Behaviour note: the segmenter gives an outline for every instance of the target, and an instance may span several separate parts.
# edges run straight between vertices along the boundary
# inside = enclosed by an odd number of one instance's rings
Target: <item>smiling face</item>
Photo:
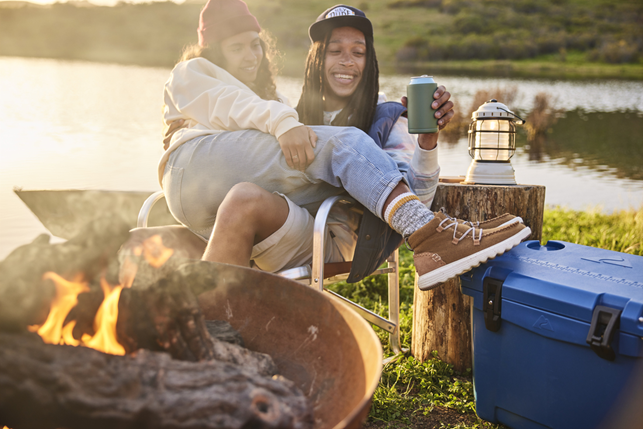
[[[258,71],[263,57],[263,51],[260,40],[259,33],[254,31],[246,31],[221,41],[221,49],[225,62],[225,69],[236,78],[246,85],[251,85],[256,80]]]
[[[366,43],[364,33],[352,27],[341,27],[333,29],[326,48],[324,66],[324,77],[325,81],[323,107],[325,111],[332,111],[339,110],[345,107],[361,81],[366,63]]]

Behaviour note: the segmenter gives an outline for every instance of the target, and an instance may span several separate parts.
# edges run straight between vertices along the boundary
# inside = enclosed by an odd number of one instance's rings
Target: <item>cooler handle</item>
[[[594,352],[600,357],[612,362],[615,358],[615,352],[611,345],[615,330],[618,329],[620,320],[621,310],[616,309],[604,306],[596,306],[594,310],[588,335],[586,341]]]

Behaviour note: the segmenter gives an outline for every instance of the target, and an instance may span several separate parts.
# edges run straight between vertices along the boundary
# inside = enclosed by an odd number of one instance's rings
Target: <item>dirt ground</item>
[[[373,421],[367,421],[362,428],[367,429],[400,429],[404,428],[423,429],[437,429],[443,427],[443,425],[452,425],[463,424],[468,426],[472,426],[477,423],[484,427],[506,429],[504,426],[496,426],[490,423],[484,422],[479,419],[473,414],[462,414],[457,411],[446,408],[435,407],[428,415],[416,414],[414,415],[409,411],[406,416],[410,423]]]

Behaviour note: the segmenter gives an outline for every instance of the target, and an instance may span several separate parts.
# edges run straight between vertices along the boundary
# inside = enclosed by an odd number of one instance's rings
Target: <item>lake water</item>
[[[156,164],[162,152],[161,135],[162,86],[169,74],[169,69],[50,60],[0,57],[0,260],[17,246],[28,242],[46,230],[12,191],[16,186],[25,189],[95,189],[155,191],[159,188],[156,178]],[[520,95],[511,107],[525,113],[532,109],[534,95],[546,89],[556,96],[557,107],[569,112],[554,127],[547,139],[537,145],[527,145],[524,136],[518,136],[518,150],[512,161],[518,183],[546,185],[546,204],[579,209],[600,206],[606,211],[643,207],[643,83],[616,81],[572,82],[510,79],[468,78],[436,75],[436,80],[449,88],[458,103],[469,107],[476,90],[516,86]],[[468,154],[466,138],[453,143],[440,143],[440,162],[443,176],[465,175],[471,159]],[[398,100],[405,92],[408,76],[383,76],[380,86],[390,100]],[[283,77],[278,79],[278,88],[295,104],[301,88],[301,79]]]

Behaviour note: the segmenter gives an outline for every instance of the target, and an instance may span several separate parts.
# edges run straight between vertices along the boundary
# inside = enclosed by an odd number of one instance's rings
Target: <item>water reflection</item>
[[[534,140],[523,144],[528,160],[561,164],[573,169],[584,166],[605,174],[613,175],[619,178],[626,178],[643,181],[643,113],[634,111],[610,112],[587,112],[582,109],[576,109],[564,113],[546,134],[537,136]]]

